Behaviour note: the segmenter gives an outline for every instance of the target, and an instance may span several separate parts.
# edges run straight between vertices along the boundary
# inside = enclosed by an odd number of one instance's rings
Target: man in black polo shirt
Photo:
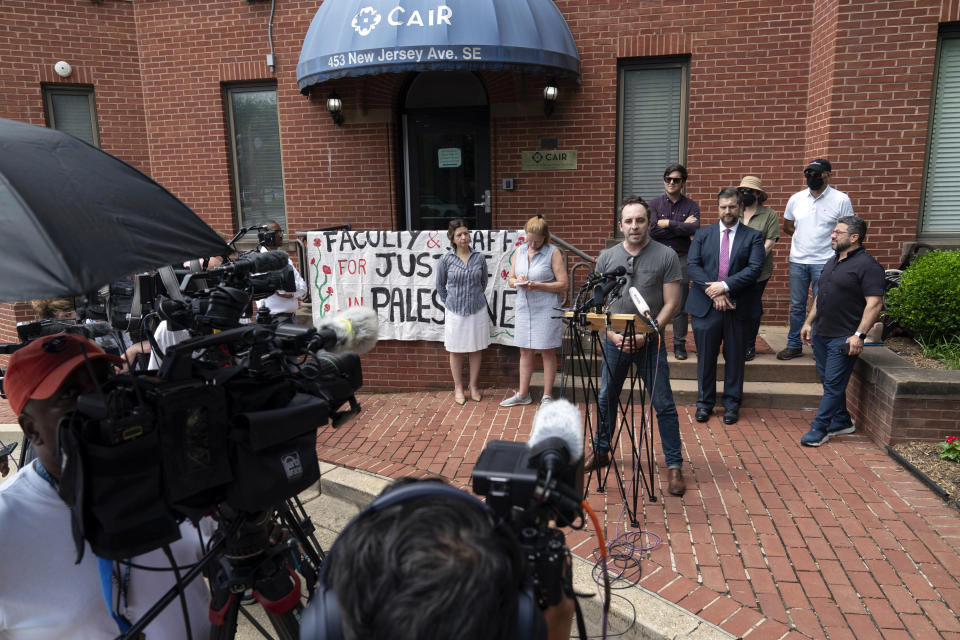
[[[804,342],[813,346],[817,369],[823,385],[823,396],[809,432],[802,437],[801,444],[808,446],[819,446],[835,435],[854,433],[855,427],[846,408],[845,390],[857,358],[863,349],[864,338],[879,316],[884,290],[884,271],[877,261],[863,249],[862,244],[866,234],[866,222],[857,216],[845,216],[839,218],[831,235],[832,246],[836,254],[824,267],[819,280],[819,292],[801,330],[801,336]]]

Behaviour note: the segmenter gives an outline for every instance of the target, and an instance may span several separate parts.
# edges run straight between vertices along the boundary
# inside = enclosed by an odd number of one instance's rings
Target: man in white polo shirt
[[[832,166],[828,160],[816,159],[807,166],[804,173],[808,188],[793,195],[788,201],[784,215],[784,232],[792,237],[790,255],[790,325],[786,347],[777,354],[778,360],[788,360],[802,355],[801,331],[806,315],[808,292],[812,285],[812,297],[816,299],[819,287],[818,283],[823,266],[835,255],[831,243],[831,234],[839,217],[854,215],[850,198],[844,193],[829,186]]]

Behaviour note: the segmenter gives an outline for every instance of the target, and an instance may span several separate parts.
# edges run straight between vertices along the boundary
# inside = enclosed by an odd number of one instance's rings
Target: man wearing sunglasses
[[[831,234],[839,217],[854,215],[850,198],[844,193],[829,186],[832,166],[828,160],[816,159],[807,166],[804,173],[808,188],[793,195],[787,203],[784,215],[784,231],[791,236],[790,265],[790,325],[786,347],[777,354],[778,360],[787,360],[802,356],[801,330],[806,316],[808,291],[812,286],[812,298],[816,299],[819,289],[819,279],[824,266],[835,254],[831,244]]]
[[[684,311],[689,289],[689,281],[686,264],[692,237],[700,227],[700,209],[696,202],[682,194],[688,175],[685,167],[680,164],[672,164],[665,169],[663,176],[665,193],[650,202],[651,224],[648,236],[674,250],[679,258],[682,272],[680,305],[673,319],[673,337],[674,355],[677,360],[687,360],[686,341],[688,330],[688,314]]]

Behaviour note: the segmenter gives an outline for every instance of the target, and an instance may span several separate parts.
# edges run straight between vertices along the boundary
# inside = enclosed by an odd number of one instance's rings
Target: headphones
[[[450,485],[432,481],[421,481],[398,487],[378,497],[349,523],[338,536],[338,540],[345,538],[354,524],[371,514],[397,504],[433,497],[453,498],[482,511],[489,520],[496,534],[507,540],[514,556],[513,561],[514,567],[524,575],[517,595],[516,630],[513,637],[517,640],[546,640],[547,630],[543,615],[536,603],[532,583],[528,577],[518,541],[510,528],[490,507],[473,496]],[[335,593],[329,581],[329,561],[336,555],[337,541],[327,554],[327,560],[322,565],[316,593],[303,614],[301,621],[301,640],[344,640],[340,607]]]

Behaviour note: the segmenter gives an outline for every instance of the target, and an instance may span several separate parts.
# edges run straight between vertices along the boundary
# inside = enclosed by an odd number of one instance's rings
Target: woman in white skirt
[[[466,401],[462,378],[463,355],[469,353],[469,386],[471,398],[477,402],[482,398],[478,383],[483,351],[490,344],[490,331],[485,293],[488,277],[487,263],[483,254],[472,250],[470,231],[464,219],[451,220],[447,233],[452,250],[442,256],[438,262],[436,272],[436,286],[439,296],[446,308],[444,324],[444,345],[449,354],[450,365],[455,388],[455,401],[462,406]]]

